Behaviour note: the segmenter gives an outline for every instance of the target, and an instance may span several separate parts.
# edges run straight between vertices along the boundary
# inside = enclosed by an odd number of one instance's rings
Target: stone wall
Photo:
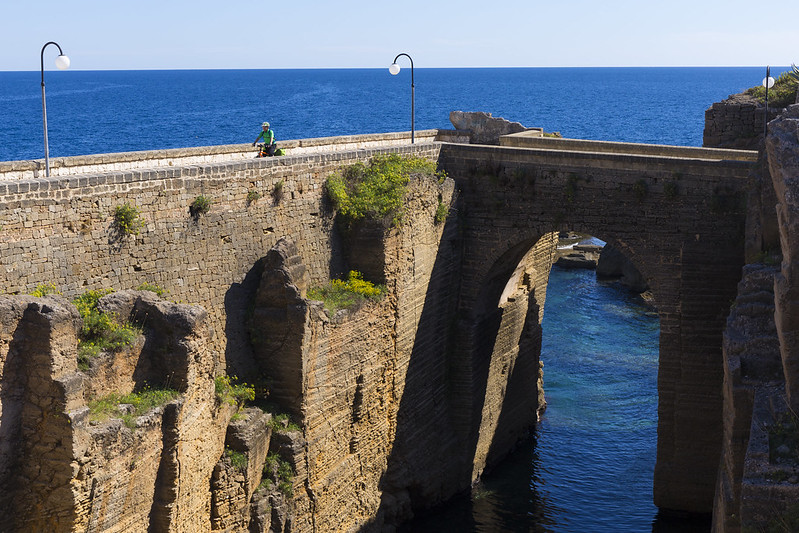
[[[705,113],[705,127],[703,133],[703,147],[728,148],[748,150],[757,150],[762,147],[764,130],[765,106],[759,103],[754,97],[743,94],[736,94],[723,101],[714,103]],[[784,109],[769,107],[768,120],[771,121],[782,113]]]
[[[246,332],[242,326],[247,304],[243,299],[244,293],[255,291],[247,274],[281,236],[292,235],[315,284],[339,273],[336,261],[339,245],[333,233],[333,212],[323,199],[323,184],[328,175],[343,166],[383,153],[404,153],[436,158],[439,145],[421,143],[398,148],[260,159],[238,162],[77,176],[0,182],[0,228],[0,282],[7,293],[31,293],[39,283],[52,283],[69,299],[89,289],[113,288],[117,290],[135,288],[146,282],[162,287],[171,300],[201,305],[208,311],[213,330],[212,346],[221,365],[226,361],[225,351],[238,349]],[[128,202],[139,210],[143,225],[138,235],[121,235],[113,224],[114,208]],[[209,213],[192,218],[188,207],[199,194],[210,198],[213,202]],[[272,193],[280,186],[282,200]]]
[[[218,164],[251,160],[256,156],[256,149],[249,144],[196,147],[50,158],[50,177],[59,177],[149,169],[163,167]],[[401,133],[370,134],[291,140],[281,140],[278,145],[290,156],[371,149],[383,149],[407,144],[410,132]],[[44,159],[0,162],[0,180],[34,179],[45,176]],[[423,130],[416,132],[416,141],[423,144],[436,141],[449,142],[469,142],[469,133],[452,130]]]

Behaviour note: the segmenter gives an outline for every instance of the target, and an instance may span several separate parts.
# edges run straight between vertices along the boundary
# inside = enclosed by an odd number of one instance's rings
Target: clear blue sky
[[[104,0],[0,0],[0,70],[38,70],[40,49],[48,41],[57,41],[72,60],[72,69],[293,68],[385,68],[398,52],[410,53],[416,67],[663,66],[750,66],[799,64],[799,0],[746,1],[730,0],[672,0],[668,1],[582,0],[453,1],[415,0],[392,2],[373,0],[242,2],[235,0],[139,0],[123,2]],[[50,47],[46,53],[46,68],[52,68],[57,49]]]

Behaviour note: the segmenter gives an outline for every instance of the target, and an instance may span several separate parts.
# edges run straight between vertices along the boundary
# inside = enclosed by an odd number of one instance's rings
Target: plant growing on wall
[[[213,201],[209,197],[202,195],[198,195],[192,202],[189,209],[191,216],[196,218],[209,212],[211,208]]]
[[[443,223],[446,219],[449,212],[449,208],[443,201],[439,200],[434,219],[436,225]]]
[[[42,297],[51,294],[62,294],[58,289],[54,283],[46,283],[44,284],[39,284],[29,295],[37,297]]]
[[[284,180],[281,179],[273,185],[272,196],[275,205],[279,204],[283,198],[284,194]]]
[[[329,284],[322,287],[309,289],[307,295],[308,299],[322,301],[330,314],[334,314],[341,309],[356,309],[362,305],[368,300],[379,300],[383,295],[385,288],[380,285],[376,285],[363,279],[362,274],[357,271],[350,271],[346,280],[331,280]]]
[[[436,169],[436,163],[422,158],[409,157],[405,158],[395,154],[383,156],[376,156],[368,164],[358,163],[346,167],[342,171],[329,176],[326,182],[326,191],[339,215],[348,224],[362,219],[383,220],[392,225],[400,224],[402,217],[402,204],[407,186],[412,176],[420,176],[438,179],[440,174]]]
[[[89,420],[102,422],[112,418],[120,418],[127,427],[135,429],[135,420],[150,410],[164,405],[180,396],[180,392],[170,389],[154,389],[146,385],[139,391],[124,395],[114,393],[89,401]],[[120,405],[132,406],[123,412],[119,410]]]
[[[648,185],[646,181],[642,179],[638,179],[632,186],[632,190],[636,198],[639,203],[643,201],[646,196],[648,192]]]
[[[127,202],[116,207],[114,213],[114,224],[118,231],[123,235],[138,234],[140,229],[143,225],[139,211],[136,207]]]
[[[225,448],[224,455],[229,459],[231,466],[235,469],[239,471],[244,471],[247,469],[248,461],[246,454],[234,450],[226,446]]]
[[[677,197],[678,193],[678,186],[676,181],[672,181],[664,184],[664,193],[667,198],[671,200]]]
[[[271,489],[276,483],[279,491],[289,498],[292,495],[293,487],[294,470],[291,464],[283,459],[277,453],[271,452],[267,457],[264,463],[263,470],[263,479],[259,488],[264,488]]]
[[[261,198],[262,195],[255,189],[250,189],[247,194],[246,200],[248,204],[250,204],[256,201]]]
[[[237,411],[241,410],[247,401],[251,401],[255,399],[255,387],[246,383],[237,383],[238,377],[223,375],[215,377],[215,393],[217,400],[221,403],[225,403],[237,407]]]
[[[98,309],[98,303],[100,298],[114,291],[110,289],[88,291],[74,299],[73,303],[77,308],[83,321],[79,335],[78,354],[79,366],[82,371],[88,369],[89,360],[103,351],[115,351],[131,344],[141,332],[137,327],[130,323],[118,321],[116,316]]]
[[[155,293],[158,297],[163,297],[166,292],[166,290],[157,285],[148,282],[144,282],[138,286],[136,290],[143,291],[147,291]]]

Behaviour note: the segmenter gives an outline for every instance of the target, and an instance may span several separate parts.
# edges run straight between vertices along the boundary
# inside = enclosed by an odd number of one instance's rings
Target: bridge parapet
[[[250,144],[223,145],[88,155],[50,158],[51,177],[59,177],[171,167],[212,164],[251,160],[257,154]],[[394,133],[369,134],[279,141],[278,146],[292,155],[339,152],[363,149],[376,149],[409,144],[410,132],[392,132]],[[7,180],[36,179],[44,175],[44,159],[0,162],[0,181]],[[468,133],[451,130],[430,129],[416,132],[417,143],[427,143],[435,141],[468,142]]]
[[[753,162],[757,160],[758,152],[749,150],[742,150],[677,146],[585,140],[535,136],[525,135],[524,132],[519,134],[511,134],[500,137],[500,145],[510,147],[555,150],[573,152],[581,152],[634,155],[643,156],[706,160],[728,160]]]

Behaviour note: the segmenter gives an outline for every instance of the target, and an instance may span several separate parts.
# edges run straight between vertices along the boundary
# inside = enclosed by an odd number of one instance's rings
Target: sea
[[[571,138],[701,147],[705,110],[718,101],[762,82],[766,67],[616,68],[487,68],[415,69],[413,92],[409,67],[392,77],[386,69],[63,71],[48,68],[45,74],[50,157],[253,142],[263,121],[269,121],[279,140],[410,130],[412,102],[415,112],[415,129],[450,128],[450,111],[481,111]],[[658,532],[709,531],[709,522],[660,514],[651,499],[656,446],[659,318],[637,295],[614,283],[597,281],[593,271],[555,269],[550,276],[543,322],[544,384],[548,407],[538,427],[508,460],[484,476],[471,492],[405,526],[408,532]],[[43,158],[41,72],[0,72],[0,161]],[[772,77],[788,69],[771,67]]]

